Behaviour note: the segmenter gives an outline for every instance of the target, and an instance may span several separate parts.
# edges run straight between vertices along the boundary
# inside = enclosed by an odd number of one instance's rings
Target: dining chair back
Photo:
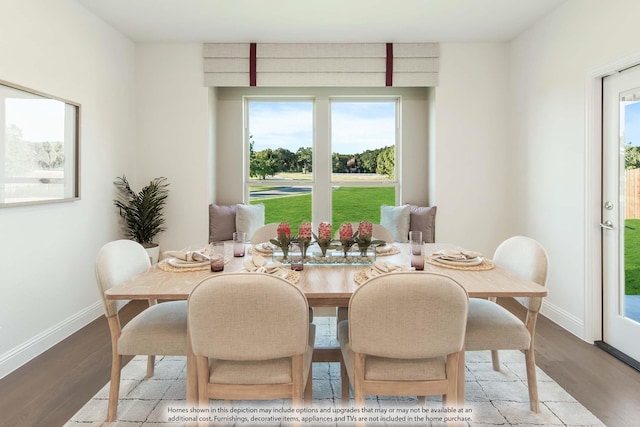
[[[256,230],[250,238],[250,242],[254,245],[259,243],[263,243],[268,242],[272,239],[277,239],[277,231],[278,223],[269,223],[262,226]]]
[[[116,415],[119,395],[120,373],[122,362],[122,355],[148,355],[147,377],[153,376],[155,355],[187,355],[187,308],[186,301],[176,301],[157,304],[156,300],[150,300],[150,306],[133,318],[122,328],[118,314],[121,305],[106,298],[104,293],[112,287],[147,270],[150,266],[148,254],[140,244],[130,240],[117,240],[105,244],[97,254],[95,269],[96,278],[110,330],[112,353],[111,375],[107,422],[113,421]]]
[[[468,297],[464,288],[450,277],[434,273],[401,272],[386,274],[372,278],[357,289],[351,298],[349,306],[349,319],[339,323],[339,337],[344,363],[342,371],[343,377],[343,402],[348,396],[348,377],[353,387],[356,405],[363,405],[366,394],[402,396],[411,395],[422,397],[435,394],[444,395],[446,404],[457,405],[463,401],[464,396],[458,396],[456,391],[458,376],[458,359],[463,350],[468,304]]]
[[[470,298],[465,347],[466,351],[491,350],[493,369],[499,372],[500,366],[498,350],[516,349],[524,352],[530,403],[530,407],[533,412],[539,412],[534,343],[537,317],[543,301],[543,297],[515,297],[516,301],[526,308],[526,314],[524,322],[517,316],[496,302],[496,298],[486,299]],[[542,245],[533,239],[525,236],[514,236],[501,243],[494,253],[493,262],[497,265],[545,287],[548,275],[548,256]]]
[[[301,404],[306,384],[305,396],[309,402],[311,398],[311,361],[315,336],[315,325],[309,323],[308,303],[304,294],[299,288],[282,278],[267,274],[255,273],[232,273],[204,278],[194,289],[190,295],[188,313],[189,331],[193,353],[196,357],[198,382],[198,394],[200,404],[208,407],[209,399],[239,400],[290,398],[295,405]]]
[[[506,240],[500,244],[494,253],[493,260],[494,263],[530,280],[543,286],[546,286],[548,275],[548,256],[544,248],[535,240],[525,236],[515,236]],[[515,297],[514,299],[526,308],[533,311],[538,312],[542,306],[543,297]]]

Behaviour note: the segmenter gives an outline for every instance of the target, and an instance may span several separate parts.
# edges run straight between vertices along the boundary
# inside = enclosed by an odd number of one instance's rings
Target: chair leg
[[[348,403],[349,399],[349,380],[348,375],[346,370],[346,366],[344,362],[340,362],[341,376],[341,402],[344,404]]]
[[[533,348],[525,350],[525,359],[526,365],[527,379],[529,394],[530,405],[531,411],[535,413],[539,413],[539,407],[536,370],[535,357]]]
[[[152,378],[154,374],[155,356],[156,355],[149,355],[147,358],[147,367],[146,378]]]
[[[457,374],[456,378],[457,386],[456,394],[460,400],[464,400],[465,394],[465,375],[466,371],[465,360],[465,353],[464,349],[460,351],[458,358]]]
[[[500,366],[499,355],[498,350],[491,350],[492,363],[494,372],[495,371],[500,371]]]
[[[356,407],[361,408],[365,406],[365,395],[364,388],[362,383],[364,380],[364,372],[365,356],[361,353],[356,353],[355,355],[353,389],[354,387],[354,399]]]
[[[305,406],[310,406],[312,402],[313,391],[312,386],[313,388],[312,381],[312,369],[309,370],[309,371],[307,380],[304,392],[304,400]]]
[[[343,320],[347,320],[348,318],[348,307],[337,307],[336,310],[336,326]],[[336,338],[338,338],[337,333],[336,331]]]
[[[122,356],[114,354],[112,358],[112,362],[110,382],[110,387],[108,407],[106,422],[111,422],[115,421],[117,415],[117,411],[119,395],[119,391],[120,379]]]

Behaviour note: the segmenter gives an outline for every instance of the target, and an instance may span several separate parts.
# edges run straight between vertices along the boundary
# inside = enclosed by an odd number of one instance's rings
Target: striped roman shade
[[[439,55],[440,49],[438,43],[362,43],[337,44],[295,43],[290,44],[270,43],[206,43],[204,47],[204,86],[229,87],[257,86],[262,87],[381,87],[386,86],[409,87],[423,87],[438,86]]]

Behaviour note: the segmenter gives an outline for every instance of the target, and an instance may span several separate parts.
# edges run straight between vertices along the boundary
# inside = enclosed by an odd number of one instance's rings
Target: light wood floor
[[[0,381],[0,426],[61,426],[109,381],[110,361],[110,339],[106,319],[101,317]],[[640,373],[629,367],[595,346],[583,342],[544,317],[539,317],[536,340],[536,364],[607,425],[611,427],[637,426],[640,415]],[[130,318],[145,306],[140,302],[133,302],[123,309],[124,320]]]

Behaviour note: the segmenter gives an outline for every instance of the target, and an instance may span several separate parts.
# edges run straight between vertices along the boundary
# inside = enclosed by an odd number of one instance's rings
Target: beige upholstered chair
[[[294,406],[302,405],[303,393],[308,403],[311,399],[311,365],[316,326],[308,322],[308,304],[305,296],[298,287],[281,278],[266,274],[252,273],[232,273],[204,278],[190,294],[188,313],[189,331],[193,353],[196,357],[199,401],[202,406],[208,407],[210,399],[239,400],[268,400],[282,398],[291,398]]]
[[[372,234],[373,239],[382,240],[388,243],[393,243],[394,239],[392,233],[388,229],[383,226],[379,224],[373,223]],[[352,227],[354,232],[358,229],[359,222],[351,222]],[[339,233],[337,230],[334,234],[334,239],[337,240],[339,239]]]
[[[153,376],[154,355],[186,355],[187,319],[187,301],[177,301],[158,304],[154,301],[150,301],[150,306],[131,320],[121,329],[118,312],[121,307],[117,301],[105,299],[104,292],[123,281],[147,270],[150,266],[148,254],[140,244],[130,240],[118,240],[107,243],[102,247],[97,256],[95,269],[97,282],[111,333],[112,357],[111,378],[107,422],[114,421],[117,411],[122,355],[149,355],[147,370],[147,377]]]
[[[492,300],[470,298],[465,347],[465,351],[484,350],[491,350],[494,370],[500,370],[498,350],[511,349],[524,350],[531,411],[539,412],[534,345],[536,319],[542,303],[542,297],[530,298],[514,298],[528,310],[524,323],[516,316]],[[536,241],[530,238],[522,236],[516,236],[503,241],[496,250],[493,259],[494,263],[530,280],[545,287],[548,273],[548,257],[543,247]]]
[[[358,288],[351,298],[349,308],[349,319],[339,323],[339,337],[344,363],[342,371],[342,399],[345,403],[348,398],[348,378],[353,388],[356,406],[364,405],[365,395],[421,396],[444,394],[446,405],[462,405],[465,396],[457,396],[458,363],[463,347],[468,305],[468,297],[464,288],[448,276],[430,273],[402,272],[383,275],[373,278]]]
[[[277,236],[277,231],[278,223],[270,223],[263,226],[256,230],[250,238],[250,242],[253,244],[268,242],[272,239],[275,239]]]

